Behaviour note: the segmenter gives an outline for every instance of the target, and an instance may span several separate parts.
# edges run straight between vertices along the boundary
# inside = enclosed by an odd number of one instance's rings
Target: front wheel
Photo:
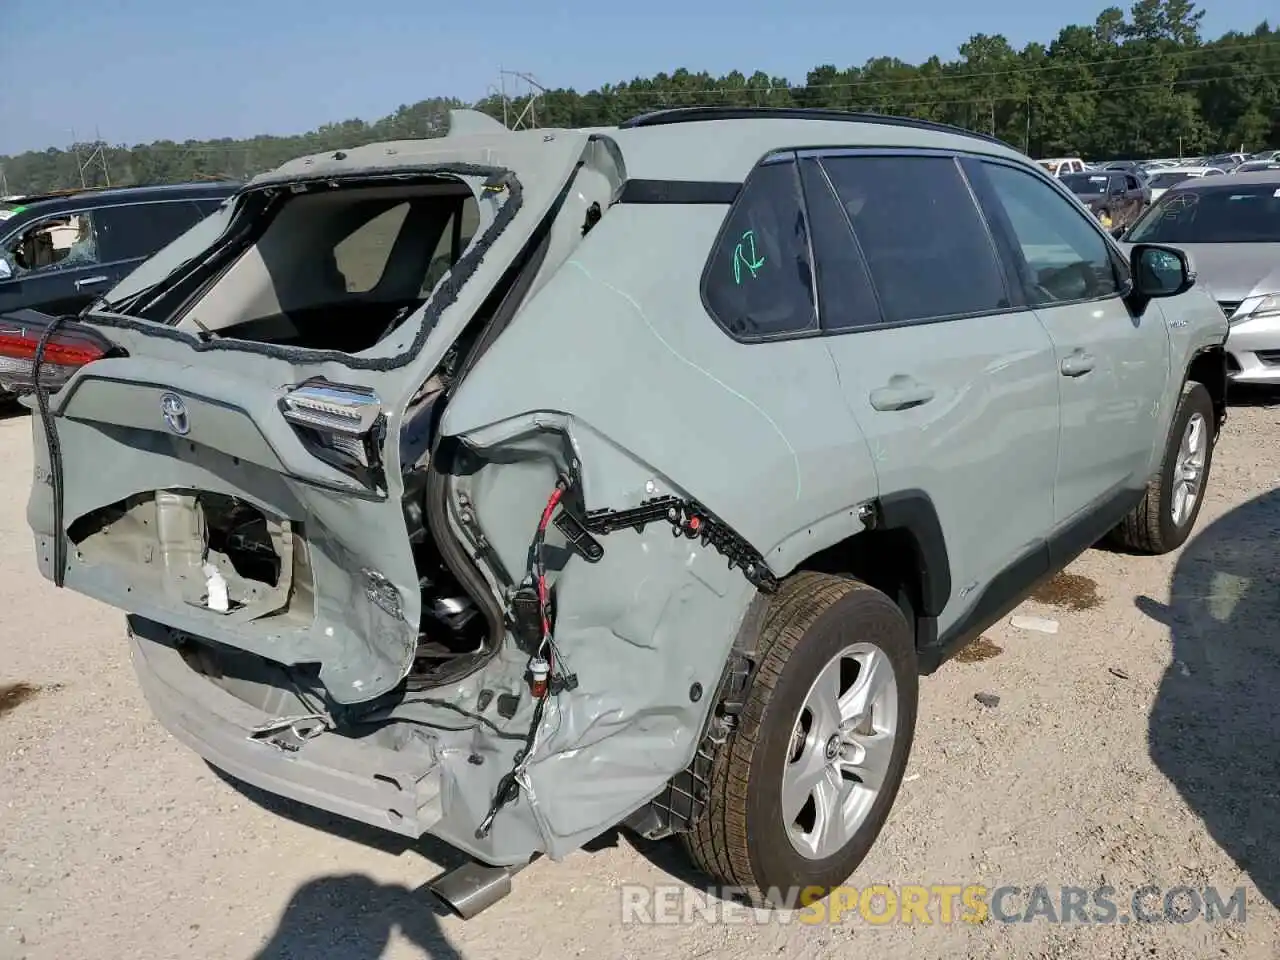
[[[1183,388],[1167,439],[1161,468],[1140,502],[1112,533],[1112,539],[1121,546],[1147,554],[1162,554],[1174,550],[1187,540],[1198,516],[1210,470],[1216,435],[1216,419],[1212,401],[1206,388],[1198,382],[1188,381]]]
[[[912,631],[897,605],[882,593],[856,580],[804,571],[787,580],[772,599],[759,639],[761,660],[736,732],[719,750],[713,765],[707,813],[684,839],[694,861],[715,879],[742,889],[759,905],[789,902],[802,890],[809,901],[846,881],[868,853],[884,825],[899,788],[912,743],[917,712],[918,672]]]

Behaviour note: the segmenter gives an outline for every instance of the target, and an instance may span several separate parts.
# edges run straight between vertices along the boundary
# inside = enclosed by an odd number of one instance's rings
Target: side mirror
[[[1134,293],[1146,299],[1176,296],[1189,290],[1196,282],[1196,273],[1186,253],[1174,247],[1140,243],[1133,246],[1130,252],[1130,267],[1134,282]]]

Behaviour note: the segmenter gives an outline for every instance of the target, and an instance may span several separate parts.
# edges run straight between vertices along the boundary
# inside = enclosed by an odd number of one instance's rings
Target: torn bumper
[[[293,752],[251,737],[254,728],[275,719],[223,690],[189,667],[176,647],[139,636],[130,625],[131,657],[146,700],[159,722],[179,740],[217,768],[259,789],[415,839],[428,831],[442,819],[440,767],[434,760],[411,756],[366,742],[335,735],[320,735]]]

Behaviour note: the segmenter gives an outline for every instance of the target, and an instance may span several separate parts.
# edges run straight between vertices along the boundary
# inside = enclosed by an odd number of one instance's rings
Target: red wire
[[[538,528],[539,552],[539,565],[537,587],[542,634],[544,640],[550,636],[551,629],[548,613],[548,603],[549,597],[545,574],[541,560],[542,541],[552,516],[564,493],[564,485],[558,482],[550,497],[541,517]],[[548,651],[548,663],[550,666],[550,655]]]

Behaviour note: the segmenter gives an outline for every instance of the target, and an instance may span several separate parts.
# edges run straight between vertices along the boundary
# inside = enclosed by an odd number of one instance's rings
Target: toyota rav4
[[[140,685],[161,723],[211,763],[249,784],[412,837],[432,833],[474,858],[435,887],[464,916],[492,903],[536,854],[558,858],[619,823],[652,839],[679,834],[702,869],[762,901],[844,882],[871,848],[897,795],[916,726],[918,680],[1101,537],[1149,554],[1175,549],[1194,526],[1225,408],[1224,317],[1176,247],[1116,243],[1063,185],[1015,150],[983,136],[923,121],[820,111],[696,109],[657,112],[610,129],[513,131],[463,110],[442,139],[378,144],[299,159],[259,178],[73,319],[18,312],[0,323],[0,380],[34,408],[35,474],[28,508],[40,571],[54,582],[124,609]]]

